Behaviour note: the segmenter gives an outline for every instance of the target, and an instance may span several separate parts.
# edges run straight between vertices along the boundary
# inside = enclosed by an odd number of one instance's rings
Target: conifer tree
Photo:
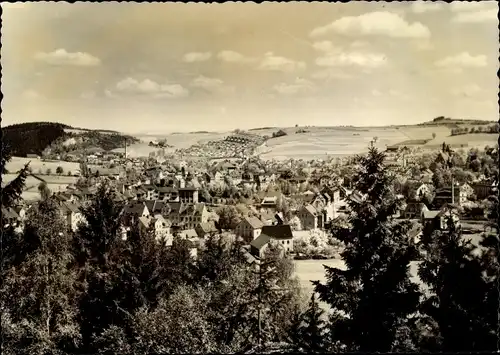
[[[70,240],[71,236],[66,232],[67,228],[59,213],[58,207],[53,200],[47,200],[32,208],[29,213],[25,230],[22,236],[22,249],[18,250],[16,264],[4,271],[1,290],[2,310],[2,350],[8,354],[54,354],[75,351],[80,337],[77,319],[76,275],[70,267],[71,259]]]
[[[418,272],[421,279],[430,291],[426,296],[420,307],[420,312],[437,325],[433,336],[440,341],[437,343],[438,351],[452,352],[465,351],[491,351],[496,350],[497,340],[497,328],[498,290],[494,293],[495,276],[488,275],[488,267],[492,272],[494,267],[498,270],[498,263],[492,258],[487,258],[489,265],[482,265],[481,257],[474,253],[475,246],[468,240],[464,240],[459,229],[448,217],[448,229],[444,231],[436,231],[432,233],[424,233],[421,243],[424,251],[424,257]]]
[[[115,322],[122,322],[127,315],[123,313],[117,303],[120,285],[116,283],[119,281],[120,255],[123,250],[123,242],[121,238],[121,225],[122,205],[117,203],[113,199],[113,192],[104,184],[99,187],[96,194],[89,204],[83,208],[82,212],[85,222],[80,225],[74,244],[75,266],[78,270],[82,296],[79,303],[80,313],[80,324],[83,344],[80,350],[86,353],[97,351],[91,345],[94,337],[97,336]]]
[[[347,270],[325,267],[327,283],[323,284],[318,281],[313,282],[321,300],[329,304],[332,308],[329,325],[331,335],[342,344],[342,349],[349,351],[390,352],[398,341],[398,335],[407,322],[409,316],[416,311],[419,300],[418,286],[410,281],[409,272],[409,264],[416,256],[416,250],[407,234],[410,228],[409,221],[397,222],[393,217],[401,203],[395,196],[392,187],[393,178],[384,163],[385,156],[372,146],[366,156],[357,157],[357,171],[353,178],[354,188],[363,198],[351,198],[348,203],[351,211],[348,219],[349,225],[337,236],[346,246],[341,256],[346,265]]]
[[[325,321],[321,318],[325,312],[319,306],[318,302],[317,302],[315,293],[313,293],[308,308],[302,317],[303,323],[299,329],[299,343],[304,350],[308,353],[314,353],[323,352],[325,349]]]

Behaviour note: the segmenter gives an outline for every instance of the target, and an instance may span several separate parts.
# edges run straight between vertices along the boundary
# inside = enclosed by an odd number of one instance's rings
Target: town
[[[329,259],[340,253],[340,245],[331,231],[333,226],[347,219],[349,200],[362,203],[363,195],[352,189],[349,172],[353,167],[349,159],[338,159],[306,161],[292,159],[280,162],[265,161],[254,155],[248,142],[262,143],[262,139],[252,138],[251,134],[240,133],[207,145],[217,147],[204,160],[197,155],[189,159],[187,152],[211,150],[197,147],[180,152],[185,160],[167,158],[127,159],[126,145],[123,152],[114,152],[110,155],[95,149],[79,163],[81,177],[77,183],[69,185],[65,191],[47,192],[58,202],[69,229],[75,232],[82,221],[80,208],[91,199],[101,184],[105,183],[112,187],[116,200],[124,203],[125,207],[122,223],[123,239],[134,226],[153,230],[156,237],[171,245],[175,234],[192,242],[193,254],[207,236],[219,233],[231,234],[248,244],[248,252],[258,260],[269,241],[278,241],[285,252],[297,259]],[[408,146],[388,147],[386,163],[394,175],[394,190],[403,203],[393,217],[414,222],[413,237],[417,238],[425,226],[430,224],[437,229],[446,229],[445,217],[451,213],[458,224],[462,223],[465,233],[473,234],[480,230],[490,207],[488,197],[497,192],[498,186],[493,174],[496,150],[487,146],[485,150],[453,151],[443,143],[443,148],[433,154],[412,152]],[[9,224],[22,228],[26,213],[33,204],[24,200],[20,205],[3,210]],[[224,159],[222,152],[241,152],[241,158]],[[39,191],[47,190],[43,178],[32,174],[40,180]],[[93,168],[89,168],[90,164],[98,164]]]

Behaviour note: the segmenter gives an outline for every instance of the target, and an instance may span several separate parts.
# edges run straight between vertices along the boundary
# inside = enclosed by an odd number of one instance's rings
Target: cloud
[[[477,95],[485,92],[481,87],[476,84],[469,84],[461,87],[452,89],[451,93],[456,96],[464,96],[466,97],[477,96]]]
[[[207,91],[215,93],[230,93],[235,91],[234,87],[228,86],[220,79],[215,78],[211,78],[203,76],[199,76],[192,80],[190,85],[197,88],[201,88]]]
[[[190,52],[183,55],[183,61],[187,63],[201,62],[209,60],[212,56],[212,52]]]
[[[452,22],[459,23],[483,23],[489,21],[496,21],[498,17],[498,9],[491,8],[493,9],[488,9],[476,11],[468,12],[462,12],[458,13],[452,18]]]
[[[34,100],[42,98],[42,97],[43,96],[36,91],[31,89],[27,89],[29,90],[25,90],[22,94],[22,97],[29,100]]]
[[[86,91],[84,92],[79,96],[83,99],[91,99],[95,97],[96,95],[97,94],[93,91]]]
[[[372,96],[379,97],[383,95],[382,92],[376,89],[375,89],[371,91]]]
[[[474,68],[483,67],[487,66],[487,57],[484,55],[479,55],[475,56],[470,54],[467,52],[463,52],[454,56],[449,56],[435,62],[435,65],[440,68],[460,69],[463,68]]]
[[[277,71],[290,72],[300,70],[306,69],[306,64],[301,61],[295,61],[284,57],[276,56],[271,52],[267,52],[257,68],[261,70]]]
[[[357,16],[349,16],[343,17],[325,26],[317,27],[311,31],[310,36],[315,37],[321,36],[329,33],[333,33],[356,36],[375,35],[386,36],[396,38],[425,38],[430,36],[430,30],[425,26],[419,22],[409,23],[398,14],[387,12],[373,12]]]
[[[349,79],[353,77],[353,76],[337,69],[333,68],[326,68],[312,73],[311,78],[319,80],[343,79]]]
[[[425,1],[414,1],[412,4],[412,10],[414,13],[418,13],[433,12],[443,9],[443,2],[435,1],[437,2]]]
[[[225,51],[220,51],[217,56],[220,60],[225,62],[232,63],[240,63],[245,64],[254,62],[257,59],[250,57],[248,57],[240,53],[234,51],[228,50],[223,50]]]
[[[357,66],[371,68],[377,68],[383,66],[387,64],[387,59],[385,55],[378,53],[347,52],[342,52],[340,53],[329,53],[326,55],[317,58],[315,62],[318,66],[334,67],[353,66]]]
[[[475,11],[487,8],[497,2],[493,1],[475,1],[471,2],[465,1],[455,1],[450,4],[450,7],[451,11],[456,12],[460,12]]]
[[[148,79],[140,81],[130,77],[118,82],[113,90],[108,90],[105,92],[108,97],[117,97],[117,94],[136,95],[148,96],[156,98],[179,98],[189,96],[189,91],[181,85],[172,83],[164,84],[160,84]]]
[[[50,53],[43,52],[39,52],[35,54],[35,59],[46,63],[52,65],[62,65],[83,66],[87,67],[100,65],[101,63],[100,59],[88,53],[82,52],[76,52],[72,53],[68,52],[64,49],[58,49]]]
[[[308,80],[301,78],[296,78],[294,82],[290,84],[291,83],[281,83],[273,86],[273,90],[282,95],[293,95],[301,93],[309,93],[315,91],[315,84]]]
[[[313,48],[319,51],[328,52],[330,52],[334,50],[334,48],[332,42],[328,41],[320,41],[318,42],[314,42],[313,44]]]

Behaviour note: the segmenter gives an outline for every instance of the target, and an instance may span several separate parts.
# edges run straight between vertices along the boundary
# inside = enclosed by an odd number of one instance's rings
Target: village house
[[[251,254],[257,257],[262,257],[269,243],[273,241],[277,243],[282,247],[284,252],[287,253],[293,252],[293,237],[292,230],[290,225],[275,225],[273,226],[265,226],[263,227],[260,235],[250,243],[250,250]]]
[[[403,213],[402,216],[406,219],[411,219],[420,218],[421,215],[423,211],[428,210],[427,206],[424,204],[425,203],[412,201],[407,203]]]
[[[137,223],[138,217],[149,217],[150,213],[148,208],[144,202],[135,202],[135,201],[125,206],[123,214],[123,222],[125,226],[130,226],[135,223]]]
[[[261,208],[268,209],[276,210],[277,206],[278,198],[277,196],[267,196],[263,198],[260,205]]]
[[[245,216],[241,221],[235,228],[235,234],[243,238],[246,242],[250,242],[255,239],[260,235],[264,223],[256,217],[251,217]]]
[[[435,196],[433,201],[433,205],[438,208],[442,207],[446,204],[456,204],[460,205],[467,202],[467,198],[464,192],[459,185],[454,185],[456,186],[446,188],[436,189]]]
[[[484,181],[486,182],[477,182],[472,184],[472,188],[477,198],[477,199],[482,200],[489,197],[493,192],[495,186],[490,182],[488,182]]]
[[[182,230],[191,229],[195,229],[198,224],[207,222],[210,215],[204,203],[191,204],[187,204],[178,202],[173,203],[169,203],[164,216],[171,221],[173,225],[174,225]]]
[[[448,229],[448,224],[451,218],[452,223],[454,223],[455,227],[460,227],[460,220],[457,212],[450,206],[446,205],[439,210],[423,210],[421,216],[421,223],[424,228],[429,228],[433,230],[439,230],[443,231]]]
[[[212,234],[214,234],[218,232],[218,230],[215,225],[215,221],[209,221],[205,223],[200,223],[195,227],[195,231],[196,231],[199,238],[203,239],[208,236]]]
[[[303,230],[312,230],[317,229],[322,227],[323,217],[320,212],[318,212],[316,208],[312,204],[308,204],[301,207],[297,213],[297,217],[299,218]]]
[[[64,218],[70,231],[76,232],[80,223],[86,221],[83,215],[80,211],[80,205],[74,203],[62,202],[60,205],[60,209],[62,217]]]
[[[153,217],[150,216],[146,217],[139,217],[138,220],[139,226],[143,232],[152,229],[156,240],[160,240],[165,241],[167,246],[172,246],[173,237],[171,231],[171,223],[167,220],[166,220],[160,215]]]

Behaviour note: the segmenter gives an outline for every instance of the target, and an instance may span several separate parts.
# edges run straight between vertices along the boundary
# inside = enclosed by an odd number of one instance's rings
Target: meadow
[[[16,157],[12,157],[12,159],[7,163],[6,168],[10,173],[14,173],[18,171],[24,167],[29,161],[33,174],[38,174],[41,168],[42,174],[46,173],[47,169],[51,169],[51,173],[55,174],[57,167],[61,166],[63,169],[63,175],[67,175],[69,171],[75,174],[79,169],[79,163],[74,162],[56,161],[45,161],[37,159],[29,158]]]

